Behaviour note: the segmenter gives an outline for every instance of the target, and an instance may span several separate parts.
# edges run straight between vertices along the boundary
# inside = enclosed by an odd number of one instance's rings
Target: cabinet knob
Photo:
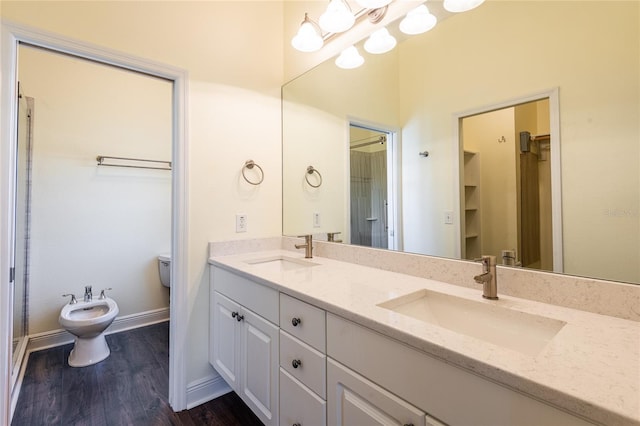
[[[292,426],[301,426],[301,424],[299,423],[296,423],[292,424]]]
[[[297,369],[299,366],[303,365],[302,364],[301,360],[295,359],[292,361],[292,365],[294,369]]]
[[[297,325],[301,324],[301,319],[299,318],[293,317],[295,318],[292,318],[291,322],[294,327],[299,326]]]
[[[406,423],[402,426],[414,426],[414,424],[412,423]]]
[[[244,320],[244,316],[239,314],[237,314],[236,319],[239,322],[243,320]]]
[[[238,316],[238,312],[234,312],[236,311],[232,312],[231,316],[233,317],[231,318],[236,318]]]

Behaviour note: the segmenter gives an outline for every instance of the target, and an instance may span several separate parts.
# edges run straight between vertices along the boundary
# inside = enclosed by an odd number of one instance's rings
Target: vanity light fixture
[[[393,1],[391,0],[356,0],[357,5],[358,4],[362,7],[366,9],[375,9],[383,7],[391,3]]]
[[[364,58],[360,54],[355,46],[351,46],[346,49],[336,58],[335,63],[339,68],[346,69],[352,69],[356,68],[360,66],[364,63]]]
[[[456,13],[468,11],[473,9],[477,7],[482,4],[485,0],[444,0],[443,6],[445,10]]]
[[[428,31],[436,25],[437,19],[428,9],[426,5],[421,5],[410,11],[400,23],[399,28],[401,32],[410,35],[417,35]]]
[[[320,29],[317,24],[309,19],[307,13],[305,13],[305,17],[297,33],[293,38],[291,42],[292,46],[297,50],[304,52],[313,52],[319,50],[324,44]]]
[[[355,17],[345,0],[330,0],[327,10],[319,17],[319,24],[322,29],[323,30],[330,33],[336,33],[343,32],[351,28],[355,22]]]
[[[371,34],[364,44],[364,49],[368,52],[372,54],[380,54],[385,53],[391,50],[396,46],[397,42],[395,38],[391,35],[387,29],[383,27]]]

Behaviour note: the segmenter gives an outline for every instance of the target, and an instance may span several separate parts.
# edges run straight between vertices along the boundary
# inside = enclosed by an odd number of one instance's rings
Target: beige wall
[[[283,79],[282,35],[283,21],[282,2],[251,2],[220,1],[200,2],[4,2],[0,4],[3,18],[140,57],[183,68],[189,71],[188,116],[189,160],[189,282],[183,284],[189,287],[189,334],[186,359],[188,382],[200,379],[214,373],[207,360],[208,342],[208,293],[207,242],[215,240],[261,237],[281,234],[281,181],[280,86]],[[247,187],[240,175],[241,167],[248,158],[255,160],[265,171],[265,181],[258,187]],[[235,234],[235,213],[248,214],[248,233]]]

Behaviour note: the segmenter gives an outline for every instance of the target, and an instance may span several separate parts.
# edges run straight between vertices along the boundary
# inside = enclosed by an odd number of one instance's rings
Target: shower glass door
[[[31,168],[31,106],[32,100],[26,97],[22,92],[23,88],[19,87],[17,127],[18,126],[16,182],[16,198],[15,261],[15,273],[13,303],[13,348],[12,367],[15,376],[26,344],[26,317],[26,304],[28,273],[29,231],[30,178]]]

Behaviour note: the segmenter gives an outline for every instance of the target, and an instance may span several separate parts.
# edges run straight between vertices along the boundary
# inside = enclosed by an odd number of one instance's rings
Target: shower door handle
[[[383,200],[383,220],[384,230],[387,231],[388,231],[388,204],[387,200]]]

